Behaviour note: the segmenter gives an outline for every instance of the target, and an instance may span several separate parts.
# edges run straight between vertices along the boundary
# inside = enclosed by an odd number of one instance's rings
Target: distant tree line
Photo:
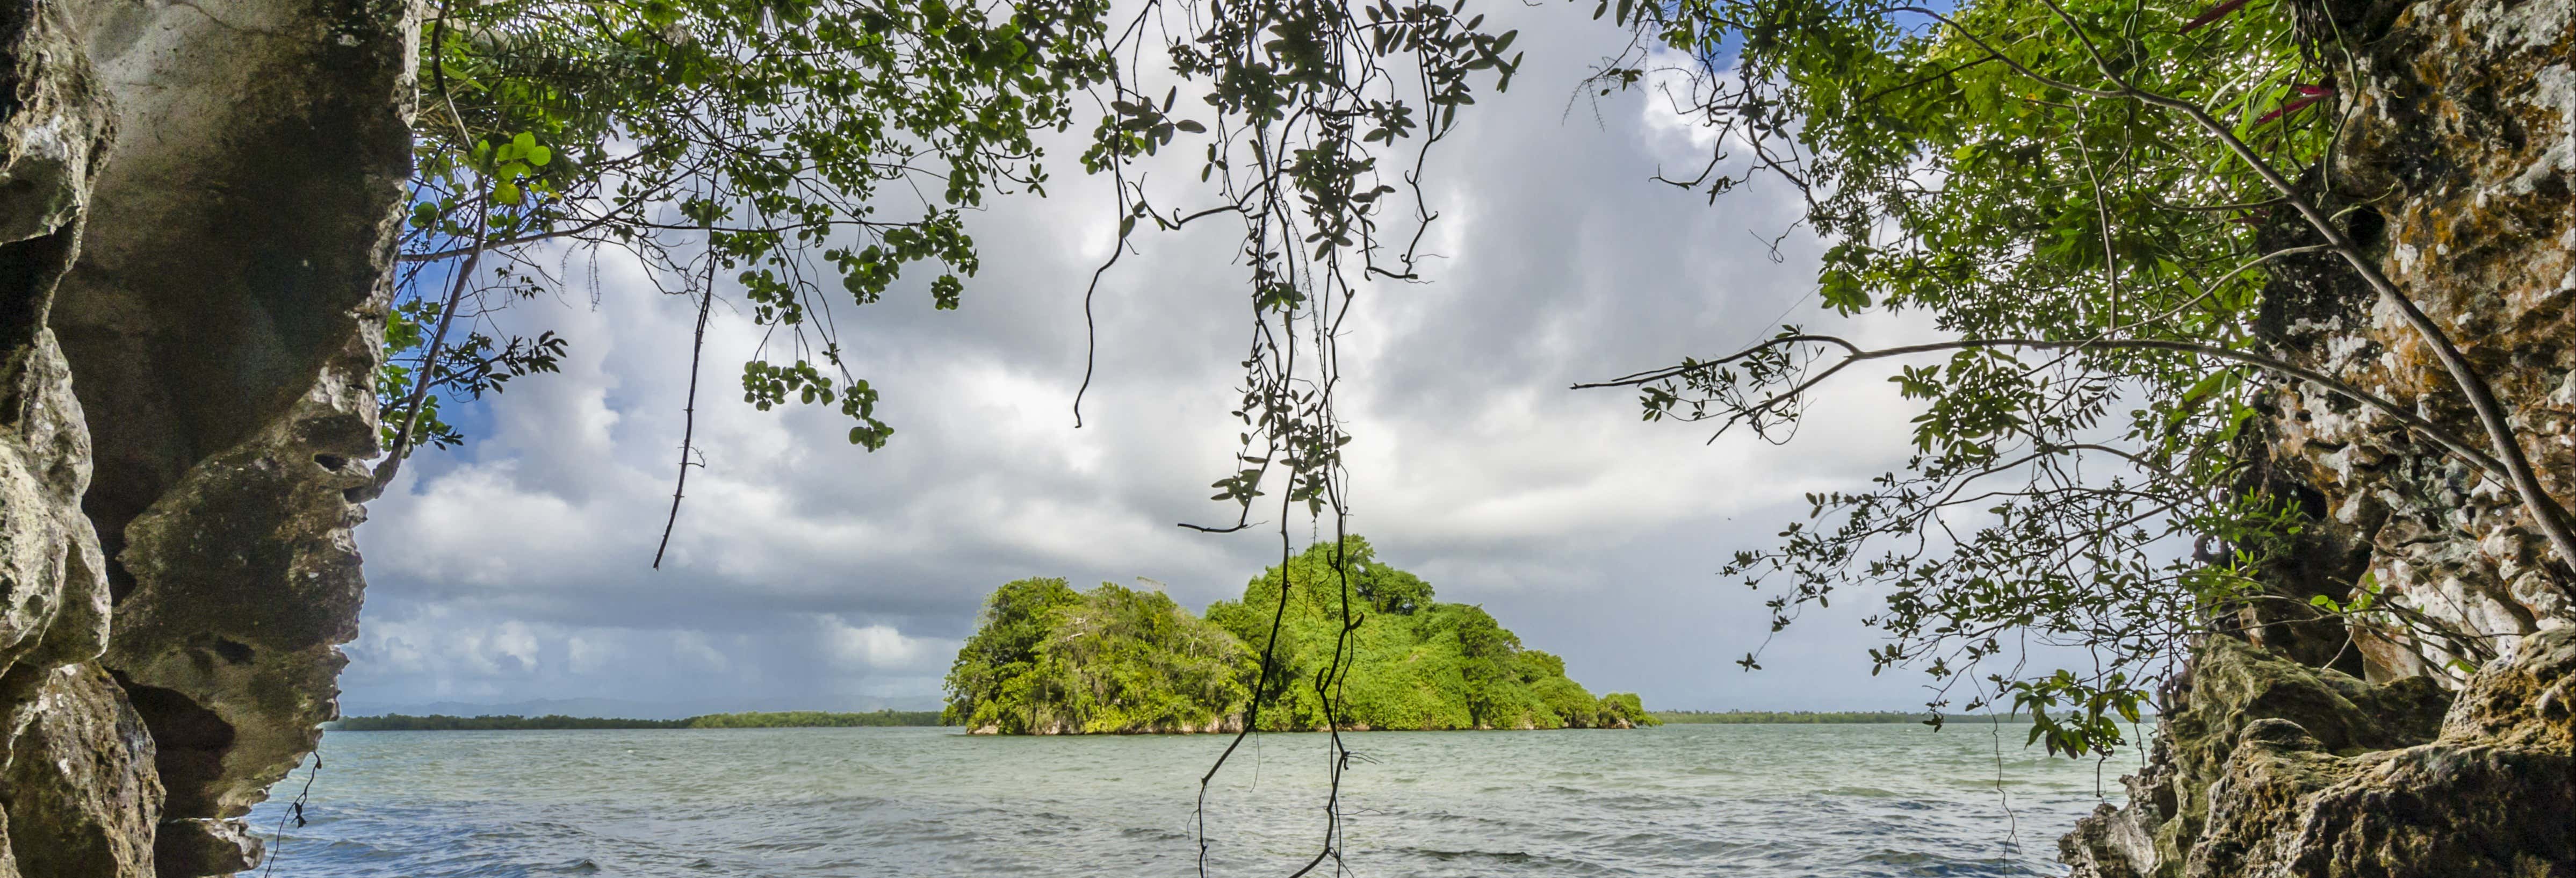
[[[696,716],[684,721],[689,728],[754,728],[940,726],[939,711],[905,711],[881,710],[871,712],[847,713],[804,711],[727,713]]]
[[[535,717],[490,715],[472,717],[393,714],[345,718],[325,725],[332,731],[586,730],[591,729],[678,729],[935,726],[940,724],[938,711],[882,711],[847,713],[808,711],[758,712],[711,714],[671,720],[583,717],[552,715]]]
[[[1930,714],[1920,711],[1657,711],[1653,714],[1665,724],[1864,724],[1921,722],[1929,718]]]
[[[1735,711],[1656,711],[1652,714],[1663,723],[1681,725],[1704,724],[1840,724],[1929,723],[1934,715],[1924,711]],[[2031,718],[2022,712],[1987,716],[1968,716],[1952,715],[1946,718],[1953,721],[1980,720],[1998,720],[2008,722],[2028,722]]]

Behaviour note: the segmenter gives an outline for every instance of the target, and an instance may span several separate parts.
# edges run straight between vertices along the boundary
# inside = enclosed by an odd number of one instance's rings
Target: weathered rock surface
[[[154,849],[156,875],[224,875],[248,870],[262,863],[265,847],[242,821],[207,818],[185,818],[166,821],[158,826]]]
[[[0,4],[0,875],[134,877],[149,873],[148,851],[159,795],[148,766],[150,746],[94,660],[108,636],[108,593],[95,532],[78,505],[91,477],[86,420],[71,387],[71,374],[47,321],[59,280],[74,260],[113,123],[92,79],[71,19],[59,5],[23,1]]]
[[[2568,583],[2545,568],[2552,556],[2513,494],[2373,411],[2295,384],[2273,394],[2264,477],[2306,501],[2317,521],[2280,584],[2293,598],[2373,587],[2398,611],[2354,632],[2353,650],[2282,619],[2251,619],[2247,637],[2278,652],[2219,637],[2205,645],[2145,772],[2129,779],[2130,805],[2100,810],[2060,843],[2077,876],[2576,876],[2576,710],[2576,630]],[[2329,198],[2354,209],[2348,231],[2382,257],[2382,269],[2449,334],[2506,405],[2547,490],[2563,502],[2576,495],[2576,0],[2426,0],[2414,3],[2321,2],[2355,53],[2360,79],[2344,87],[2356,115],[2331,166]],[[2265,334],[2275,350],[2423,413],[2461,436],[2481,436],[2465,400],[2416,332],[2348,272],[2323,259],[2290,262],[2268,289]],[[2320,665],[2353,658],[2374,687]],[[2438,728],[2426,719],[2447,702]]]
[[[199,876],[247,869],[259,854],[238,818],[314,746],[317,723],[332,717],[340,644],[353,637],[362,581],[350,530],[363,516],[345,492],[367,481],[363,461],[377,453],[372,381],[397,216],[408,171],[413,8],[400,0],[225,0],[116,2],[0,0],[0,816],[0,876]]]
[[[154,743],[112,679],[94,664],[81,663],[46,674],[34,698],[31,722],[14,740],[5,780],[8,836],[22,875],[97,878],[146,878],[154,874],[152,853],[163,791],[154,769]]]
[[[2380,254],[2382,268],[2457,344],[2506,406],[2546,490],[2563,501],[2576,495],[2576,8],[2572,0],[2424,0],[2387,15],[2355,10],[2348,16],[2361,80],[2348,89],[2356,116],[2334,161],[2332,198],[2357,208],[2351,231]],[[2472,668],[2518,638],[2576,619],[2568,588],[2542,569],[2550,553],[2510,490],[2406,433],[2384,415],[2313,389],[2289,385],[2275,397],[2276,460],[2317,494],[2324,523],[2366,554],[2367,576],[2400,606],[2464,630],[2471,639],[2452,643],[2390,625],[2364,631],[2358,643],[2372,680],[2429,674],[2459,679],[2453,658]],[[2474,442],[2482,435],[2461,395],[2420,336],[2350,276],[2320,258],[2274,286],[2274,348],[2424,414]]]
[[[70,371],[46,321],[57,283],[77,253],[79,232],[88,207],[88,187],[108,138],[109,122],[60,10],[34,3],[0,4],[0,127],[0,246],[0,685],[15,695],[0,704],[8,712],[30,699],[53,669],[97,656],[107,635],[107,599],[95,534],[77,505],[90,479],[86,421],[70,385]],[[13,714],[1,731],[13,734],[32,718]]]
[[[2121,810],[2104,806],[2060,843],[2062,858],[2083,878],[2287,878],[2291,876],[2576,876],[2576,716],[2564,699],[2576,686],[2576,628],[2560,628],[2523,640],[2516,656],[2482,670],[2453,701],[2420,676],[2376,687],[2331,670],[2314,670],[2231,640],[2212,641],[2191,676],[2185,707],[2168,718],[2149,771],[2127,779],[2132,802]]]
[[[367,480],[363,461],[378,453],[372,380],[410,144],[407,108],[415,34],[411,6],[399,0],[206,0],[93,4],[87,16],[88,53],[115,100],[120,130],[131,132],[93,187],[91,226],[53,317],[91,423],[98,476],[83,505],[108,550],[115,628],[104,658],[158,742],[158,774],[166,789],[160,875],[199,875],[244,868],[243,831],[203,822],[238,818],[315,746],[318,723],[333,717],[341,644],[353,638],[363,580],[350,530],[364,515],[344,494]]]
[[[2317,670],[2232,639],[2214,639],[2197,658],[2178,708],[2163,718],[2148,771],[2125,779],[2131,802],[2125,810],[2105,806],[2061,843],[2061,850],[2080,875],[2115,878],[2182,875],[2180,867],[2209,836],[2213,817],[2232,827],[2249,791],[2242,782],[2228,785],[2231,757],[2248,742],[2296,739],[2317,753],[2353,755],[2429,742],[2436,736],[2449,696],[2424,677],[2375,687],[2336,670]]]

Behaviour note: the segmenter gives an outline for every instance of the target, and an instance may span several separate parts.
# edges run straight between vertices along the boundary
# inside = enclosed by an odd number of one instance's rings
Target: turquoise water
[[[1192,810],[1198,777],[1227,742],[1221,737],[972,738],[944,728],[839,729],[328,733],[302,830],[290,828],[278,846],[277,876],[1179,876],[1195,874]],[[1936,734],[1919,725],[1680,726],[1630,731],[1367,733],[1346,736],[1357,755],[1345,780],[1346,874],[1371,876],[1670,875],[1751,876],[2055,876],[2055,841],[2129,765],[2046,759],[2020,748],[2027,726],[1960,723]],[[1326,738],[1311,734],[1273,734],[1250,740],[1212,789],[1207,820],[1212,875],[1285,876],[1314,855],[1321,835]],[[283,806],[274,802],[253,813],[265,833]],[[276,792],[289,799],[306,778],[301,770]]]

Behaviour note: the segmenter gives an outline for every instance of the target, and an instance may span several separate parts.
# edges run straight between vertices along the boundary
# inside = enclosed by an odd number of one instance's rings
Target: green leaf
[[[1858,278],[1848,271],[1840,269],[1828,269],[1820,278],[1819,292],[1825,304],[1837,311],[1846,314],[1856,313],[1869,307],[1872,303],[1871,298],[1863,287]]]

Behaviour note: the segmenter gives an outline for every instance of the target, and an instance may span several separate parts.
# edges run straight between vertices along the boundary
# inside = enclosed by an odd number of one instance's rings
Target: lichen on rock
[[[2271,393],[2263,464],[2313,503],[2311,558],[2332,558],[2346,591],[2374,588],[2390,606],[2448,632],[2430,637],[2418,625],[2358,624],[2352,632],[2362,674],[2376,685],[2237,640],[2216,636],[2199,648],[2182,703],[2166,718],[2147,769],[2128,780],[2128,806],[2101,808],[2060,843],[2077,876],[2576,876],[2576,646],[2576,609],[2516,496],[2375,412],[2292,382]],[[2410,4],[2330,3],[2361,77],[2348,91],[2353,120],[2331,165],[2329,197],[2352,208],[2355,237],[2381,257],[2382,268],[2462,349],[2506,406],[2548,493],[2576,497],[2576,208],[2576,3],[2569,0],[2427,0]],[[2329,260],[2286,261],[2268,290],[2264,336],[2274,352],[2416,409],[2461,435],[2480,436],[2465,403],[2419,334]]]
[[[2167,719],[2150,770],[2127,780],[2133,797],[2125,808],[2102,807],[2061,842],[2061,857],[2082,878],[2285,878],[2292,876],[2550,876],[2576,873],[2576,713],[2557,694],[2576,686],[2576,629],[2560,628],[2524,639],[2515,656],[2482,670],[2455,699],[2446,699],[2418,677],[2373,687],[2331,670],[2313,670],[2230,640],[2214,640],[2191,675],[2187,705]],[[2426,710],[2448,701],[2447,714]]]
[[[109,596],[94,528],[78,506],[91,478],[88,424],[71,386],[71,372],[48,322],[59,280],[75,258],[91,205],[91,187],[114,127],[66,10],[49,2],[0,3],[0,875],[125,877],[151,874],[148,850],[160,796],[149,769],[151,746],[94,660],[108,637]]]
[[[2352,122],[2332,163],[2333,197],[2366,216],[2383,271],[2456,342],[2506,406],[2545,490],[2562,500],[2576,496],[2576,209],[2576,29],[2576,4],[2565,0],[2429,0],[2405,6],[2382,28],[2352,36],[2360,80],[2352,90]],[[2291,383],[2273,397],[2276,457],[2319,494],[2332,519],[2367,551],[2369,580],[2400,606],[2461,629],[2489,649],[2435,642],[2392,628],[2365,629],[2358,645],[2375,680],[2429,674],[2455,679],[2514,640],[2576,619],[2568,588],[2542,569],[2550,553],[2511,491],[2409,435],[2389,418]],[[2283,354],[2418,410],[2462,436],[2480,436],[2466,404],[2424,342],[2385,302],[2351,292],[2329,269],[2276,281],[2271,296],[2303,302],[2295,318],[2275,322],[2271,342]]]
[[[2203,648],[2184,683],[2181,703],[2163,718],[2148,771],[2124,780],[2130,794],[2126,809],[2104,806],[2061,842],[2061,854],[2081,875],[2114,878],[2184,875],[2181,867],[2201,848],[2239,829],[2248,799],[2284,797],[2317,784],[2315,758],[2361,754],[2433,741],[2450,698],[2423,677],[2374,686],[2337,671],[2314,669],[2234,639],[2215,638]],[[2236,754],[2250,743],[2280,768],[2297,770],[2246,772],[2235,765]]]
[[[4,779],[7,833],[19,872],[27,876],[83,876],[87,878],[145,878],[154,874],[153,844],[163,791],[154,768],[155,747],[141,720],[108,675],[94,664],[85,662],[45,673],[32,700],[29,722],[14,738]]]

